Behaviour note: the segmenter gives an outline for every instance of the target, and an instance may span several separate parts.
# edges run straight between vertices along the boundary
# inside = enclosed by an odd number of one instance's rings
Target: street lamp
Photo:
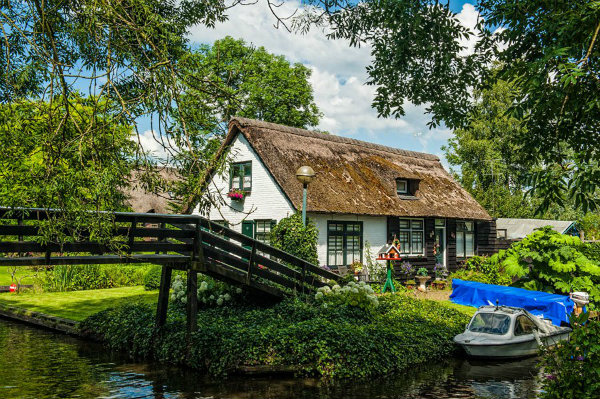
[[[299,182],[303,183],[303,197],[302,214],[302,218],[303,226],[306,226],[306,212],[307,194],[307,190],[308,184],[315,178],[315,173],[313,169],[309,166],[302,166],[296,171],[296,176]]]

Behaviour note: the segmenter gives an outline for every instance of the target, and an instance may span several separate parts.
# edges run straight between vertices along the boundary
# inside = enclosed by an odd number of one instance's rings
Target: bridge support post
[[[171,283],[172,269],[168,265],[163,265],[162,268],[160,285],[155,324],[157,328],[163,327],[166,322],[169,296],[169,291]]]
[[[188,335],[196,331],[197,329],[197,313],[198,309],[197,286],[197,271],[190,267],[187,272],[187,302],[186,306],[187,314],[187,331]]]

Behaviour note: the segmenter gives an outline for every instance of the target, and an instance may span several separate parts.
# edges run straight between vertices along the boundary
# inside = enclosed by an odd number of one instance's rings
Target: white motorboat
[[[488,306],[480,306],[467,326],[465,331],[454,338],[454,342],[461,346],[469,356],[483,358],[507,359],[524,357],[537,355],[540,347],[551,347],[564,340],[568,340],[572,328],[555,326],[548,321],[538,318],[522,308],[503,306]]]

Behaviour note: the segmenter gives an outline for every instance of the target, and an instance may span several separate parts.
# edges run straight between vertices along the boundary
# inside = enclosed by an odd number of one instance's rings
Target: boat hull
[[[494,344],[483,344],[479,343],[475,344],[463,343],[457,342],[465,351],[468,356],[476,358],[510,359],[536,356],[539,351],[539,344],[532,335],[531,339],[518,342],[510,342]],[[553,347],[561,341],[568,340],[571,331],[560,332],[544,337],[539,337],[544,347]]]

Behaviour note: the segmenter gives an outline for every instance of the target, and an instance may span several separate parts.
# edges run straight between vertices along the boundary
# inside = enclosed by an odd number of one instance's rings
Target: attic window
[[[408,181],[405,179],[396,179],[396,186],[397,194],[400,195],[404,195],[408,194]]]

